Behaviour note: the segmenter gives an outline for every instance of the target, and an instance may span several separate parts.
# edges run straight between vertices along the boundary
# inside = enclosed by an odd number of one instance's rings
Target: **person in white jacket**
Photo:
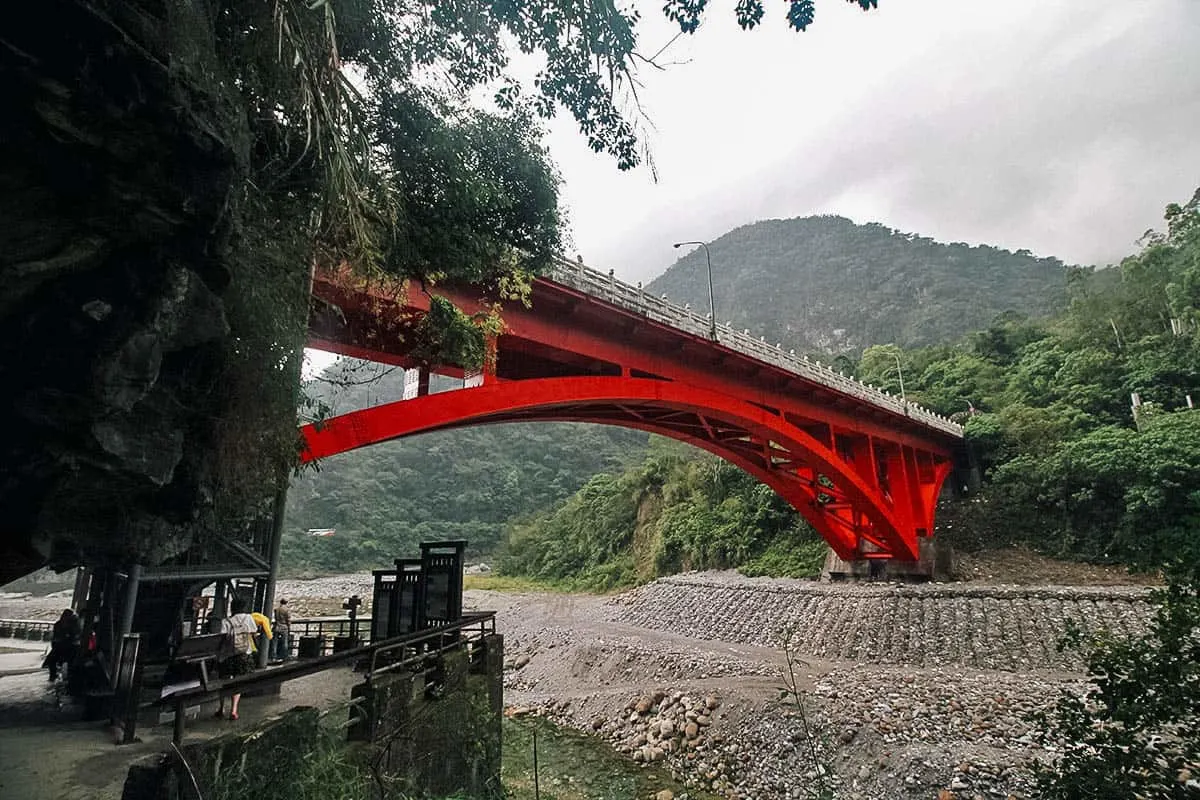
[[[258,633],[258,625],[251,613],[247,609],[246,601],[236,597],[231,603],[231,615],[222,621],[222,633],[228,638],[225,646],[227,654],[220,662],[220,673],[223,678],[230,678],[250,673],[257,666],[255,640]],[[237,720],[241,693],[236,693],[231,696],[229,719]],[[219,697],[219,707],[214,716],[219,718],[224,716],[224,694]]]

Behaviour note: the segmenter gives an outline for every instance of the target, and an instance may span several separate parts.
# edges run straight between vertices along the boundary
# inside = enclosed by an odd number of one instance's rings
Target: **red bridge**
[[[302,427],[305,462],[391,439],[435,430],[507,422],[549,420],[613,424],[652,432],[693,444],[739,466],[775,490],[807,518],[841,558],[918,559],[918,539],[932,534],[935,503],[963,438],[960,425],[727,326],[712,327],[712,321],[579,264],[560,261],[550,275],[534,281],[531,308],[512,301],[503,305],[504,332],[487,343],[492,357],[483,373],[469,374],[453,367],[438,367],[438,373],[462,379],[462,390],[429,394],[429,370],[410,355],[413,328],[430,309],[430,297],[418,288],[400,294],[335,276],[317,276],[312,290],[318,306],[310,321],[310,347],[408,369],[404,398]],[[465,289],[435,290],[469,312],[491,302]]]

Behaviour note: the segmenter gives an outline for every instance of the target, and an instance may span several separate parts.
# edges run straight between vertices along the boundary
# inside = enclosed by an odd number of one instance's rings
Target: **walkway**
[[[61,708],[40,664],[46,644],[0,638],[0,800],[119,800],[130,764],[171,747],[171,724],[139,725],[137,744],[114,746],[114,735],[105,722],[82,721],[82,708],[65,698]],[[205,706],[197,719],[189,719],[185,741],[210,738],[235,730],[245,730],[264,719],[301,704],[327,709],[349,700],[350,687],[361,679],[348,668],[336,668],[282,685],[282,694],[242,699],[239,722],[211,718],[213,706]]]

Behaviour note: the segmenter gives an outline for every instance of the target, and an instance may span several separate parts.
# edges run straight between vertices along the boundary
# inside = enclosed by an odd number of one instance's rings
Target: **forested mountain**
[[[565,423],[501,425],[432,433],[377,445],[324,459],[317,470],[293,479],[288,495],[282,563],[287,571],[335,571],[388,566],[394,558],[416,554],[419,541],[467,538],[472,556],[494,551],[510,521],[562,502],[596,473],[621,469],[629,458],[639,459],[644,450],[647,434],[615,428]],[[327,377],[348,387],[317,381],[308,388],[310,396],[338,413],[400,398],[403,372],[348,369],[341,362],[330,370]],[[307,529],[335,528],[332,537],[307,536]]]
[[[992,247],[940,243],[925,237],[898,232],[877,223],[860,225],[837,215],[766,221],[739,227],[710,242],[713,286],[718,322],[731,322],[769,340],[803,351],[837,355],[885,342],[914,346],[947,342],[981,326],[1002,312],[1013,310],[1032,316],[1045,316],[1062,310],[1066,303],[1064,264],[1055,258],[1036,258],[1024,250],[1014,253]],[[709,306],[702,247],[686,255],[646,287],[705,314]]]

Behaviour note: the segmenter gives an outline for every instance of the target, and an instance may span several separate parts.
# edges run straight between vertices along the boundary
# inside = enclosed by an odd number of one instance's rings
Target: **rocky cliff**
[[[216,53],[216,16],[203,2],[34,3],[7,20],[0,48],[0,175],[0,279],[5,287],[0,299],[0,413],[7,422],[0,475],[1,584],[44,562],[63,569],[81,561],[156,563],[188,547],[196,533],[217,525],[212,500],[222,465],[214,455],[227,431],[238,341],[245,323],[227,307],[230,294],[244,289],[251,249],[239,222],[251,157],[245,112],[233,100]]]

